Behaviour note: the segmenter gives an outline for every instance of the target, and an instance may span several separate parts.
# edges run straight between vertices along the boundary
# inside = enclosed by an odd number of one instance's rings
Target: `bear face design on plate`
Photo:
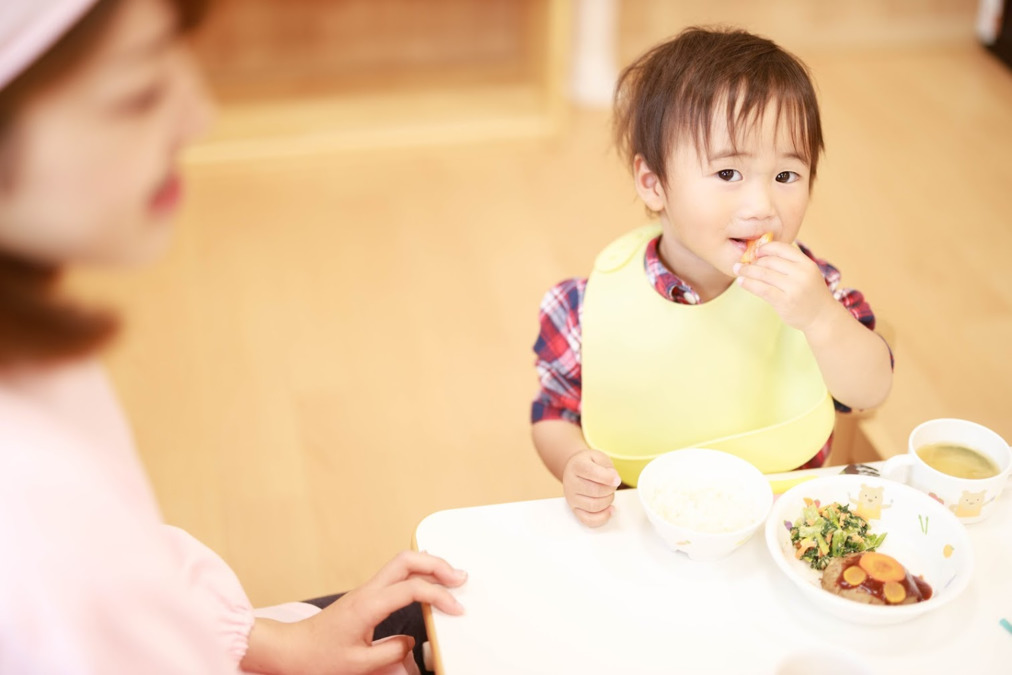
[[[856,504],[856,508],[855,513],[866,520],[881,519],[881,510],[890,506],[883,503],[884,490],[884,486],[874,487],[862,484],[860,490],[857,500],[851,498],[851,502]]]

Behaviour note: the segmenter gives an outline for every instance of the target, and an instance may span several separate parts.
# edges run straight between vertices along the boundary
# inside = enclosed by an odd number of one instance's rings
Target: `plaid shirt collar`
[[[660,258],[658,250],[660,235],[648,243],[645,253],[644,266],[648,279],[658,293],[667,299],[680,304],[700,304],[700,298],[697,292],[680,278],[664,266]]]

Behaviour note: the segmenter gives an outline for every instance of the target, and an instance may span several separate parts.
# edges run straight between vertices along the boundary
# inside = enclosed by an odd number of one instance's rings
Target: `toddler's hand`
[[[821,317],[831,314],[827,309],[832,309],[835,302],[817,265],[795,246],[781,242],[768,242],[758,249],[756,262],[752,264],[735,264],[734,271],[742,287],[769,303],[787,325],[807,333],[818,323]]]
[[[615,492],[621,480],[609,457],[598,450],[586,449],[577,453],[570,458],[565,466],[562,481],[566,500],[576,516],[583,523],[591,527],[598,527],[607,522],[614,510],[612,504]]]

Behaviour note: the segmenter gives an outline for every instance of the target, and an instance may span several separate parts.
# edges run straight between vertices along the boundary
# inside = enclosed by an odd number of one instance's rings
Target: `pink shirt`
[[[253,622],[253,609],[234,573],[221,558],[181,530],[165,525],[134,448],[126,421],[99,364],[88,362],[65,366],[0,373],[0,673],[169,673],[208,674],[237,672]]]

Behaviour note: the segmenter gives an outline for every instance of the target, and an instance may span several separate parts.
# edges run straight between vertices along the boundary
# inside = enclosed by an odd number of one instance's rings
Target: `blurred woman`
[[[322,609],[303,603],[289,604],[284,622],[256,616],[237,578],[219,557],[184,532],[164,525],[120,408],[95,356],[117,331],[116,317],[79,307],[62,296],[57,282],[67,266],[137,264],[154,259],[166,248],[181,195],[178,153],[208,125],[212,109],[181,36],[200,19],[202,3],[191,0],[6,0],[0,4],[0,543],[0,672],[9,673],[304,673],[414,673],[424,634],[416,602],[425,602],[452,614],[462,610],[446,588],[463,584],[465,575],[438,558],[406,551],[389,563],[372,580]]]

